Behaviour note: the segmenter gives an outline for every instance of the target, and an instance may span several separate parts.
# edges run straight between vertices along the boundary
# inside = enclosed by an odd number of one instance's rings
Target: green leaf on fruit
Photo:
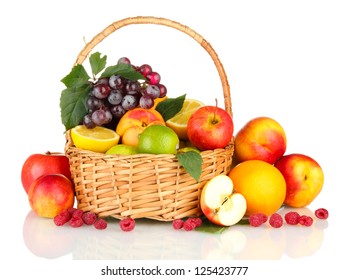
[[[111,66],[107,67],[101,75],[101,77],[109,77],[113,75],[118,75],[127,79],[132,80],[145,80],[144,76],[140,73],[135,70],[132,66],[132,65],[121,63],[122,64],[118,64]]]
[[[101,53],[97,52],[90,55],[89,60],[91,67],[92,73],[95,77],[98,74],[105,68],[106,64],[107,57],[105,54],[102,58],[101,55]]]
[[[220,226],[215,224],[211,222],[206,218],[203,218],[202,221],[202,225],[199,227],[195,228],[196,231],[198,231],[215,234],[217,233],[221,233],[230,228],[229,226]],[[233,226],[238,225],[249,225],[249,220],[244,218],[244,219],[241,220],[236,224]]]
[[[185,170],[198,182],[199,182],[202,171],[202,164],[203,162],[201,154],[194,151],[189,151],[187,152],[181,152],[177,153],[177,156],[178,160]]]
[[[213,223],[208,220],[209,219],[204,218],[203,220],[202,218],[202,223],[200,227],[195,228],[195,232],[196,231],[204,232],[214,234],[221,233],[230,228],[225,226],[220,226]]]
[[[170,119],[176,115],[182,108],[183,104],[185,100],[186,94],[185,94],[175,98],[169,98],[162,101],[158,103],[157,107],[156,105],[156,110],[161,114],[165,121],[169,120]]]
[[[61,119],[64,126],[66,130],[68,130],[79,124],[82,120],[83,116],[87,114],[86,101],[91,88],[90,84],[85,84],[84,86],[76,87],[70,87],[62,91],[60,99]]]
[[[70,73],[61,80],[62,83],[68,88],[73,87],[77,88],[78,87],[83,86],[87,84],[90,78],[85,69],[82,65],[78,64],[73,67]]]

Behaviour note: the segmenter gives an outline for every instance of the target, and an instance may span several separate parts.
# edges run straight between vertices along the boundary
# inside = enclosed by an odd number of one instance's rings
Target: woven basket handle
[[[211,57],[216,67],[220,77],[223,90],[225,110],[232,116],[232,110],[230,94],[230,89],[226,74],[222,64],[219,59],[217,54],[208,42],[199,34],[190,28],[177,22],[165,18],[153,17],[149,17],[140,16],[136,17],[131,17],[120,20],[113,23],[107,27],[101,32],[92,38],[92,40],[88,43],[87,43],[78,56],[75,64],[82,64],[94,47],[98,44],[104,39],[112,33],[117,30],[128,25],[135,24],[151,24],[168,26],[183,32],[191,37],[201,45],[208,53]]]

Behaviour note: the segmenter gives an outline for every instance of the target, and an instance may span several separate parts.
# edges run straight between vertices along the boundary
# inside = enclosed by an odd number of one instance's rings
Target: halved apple
[[[217,225],[224,226],[231,226],[239,222],[244,216],[246,212],[247,206],[246,200],[242,194],[234,192],[233,183],[229,176],[222,174],[216,176],[207,182],[203,187],[200,199],[200,206],[203,213],[211,222]]]

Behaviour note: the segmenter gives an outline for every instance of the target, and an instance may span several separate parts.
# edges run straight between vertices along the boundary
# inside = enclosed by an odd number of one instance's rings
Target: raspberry
[[[202,221],[201,218],[197,217],[198,218],[194,218],[196,225],[196,227],[200,227],[202,225]]]
[[[324,208],[320,208],[315,211],[315,216],[320,219],[327,219],[329,215],[328,210],[327,210]]]
[[[103,219],[99,219],[95,221],[94,224],[93,224],[96,229],[101,230],[106,229],[107,227],[107,222]]]
[[[132,218],[128,217],[126,218],[122,220],[121,220],[119,224],[121,229],[124,231],[128,232],[133,230],[135,226],[135,220]]]
[[[192,218],[191,220],[190,218],[186,220],[183,225],[184,230],[189,231],[190,231],[196,228],[196,223]]]
[[[82,218],[83,212],[84,214],[83,210],[79,209],[76,209],[76,210],[72,212],[72,217],[78,217]]]
[[[75,228],[77,227],[81,227],[83,225],[83,221],[81,217],[73,217],[69,220],[71,221],[69,222],[71,226]]]
[[[67,210],[63,210],[61,213],[57,214],[54,218],[54,222],[57,226],[61,226],[68,222],[69,222],[70,218],[71,220],[71,215],[69,211]]]
[[[195,217],[190,217],[185,221],[187,222],[194,223],[195,225],[195,227],[197,227],[201,226],[202,222],[203,221],[199,218]]]
[[[263,213],[257,213],[250,215],[249,220],[250,225],[256,227],[260,226],[261,225],[267,221],[268,217]]]
[[[183,227],[184,221],[180,219],[176,219],[172,221],[172,225],[174,229],[178,230],[182,228]]]
[[[72,207],[68,209],[68,212],[72,215],[77,209],[73,207]]]
[[[91,225],[94,224],[97,218],[96,214],[92,212],[84,212],[82,216],[82,218],[83,222],[87,225]]]
[[[303,215],[299,217],[298,220],[299,224],[306,226],[308,226],[308,227],[312,225],[313,221],[313,220],[310,216],[304,215]]]
[[[280,228],[283,224],[283,219],[281,215],[277,213],[275,213],[271,215],[269,219],[269,223],[272,227],[276,228]]]
[[[298,220],[300,216],[298,212],[292,211],[291,211],[285,214],[285,220],[287,224],[292,225],[296,225],[300,222]]]

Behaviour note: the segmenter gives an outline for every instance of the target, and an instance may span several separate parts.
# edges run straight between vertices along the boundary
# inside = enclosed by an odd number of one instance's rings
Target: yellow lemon
[[[170,128],[166,126],[162,125],[153,125],[146,127],[144,131],[140,134],[139,138],[138,147],[138,153],[161,154],[176,154],[179,146],[179,139],[176,133]]]
[[[205,104],[203,102],[193,99],[185,99],[182,108],[175,116],[170,119],[166,121],[166,125],[173,129],[181,140],[188,140],[187,131],[187,124],[189,119],[193,112],[197,110],[197,109]]]
[[[82,125],[78,125],[71,129],[71,137],[73,142],[76,147],[81,149],[88,150],[95,152],[105,153],[109,149],[114,145],[118,144],[120,137],[115,131],[101,126],[97,126],[94,128],[90,129]]]

